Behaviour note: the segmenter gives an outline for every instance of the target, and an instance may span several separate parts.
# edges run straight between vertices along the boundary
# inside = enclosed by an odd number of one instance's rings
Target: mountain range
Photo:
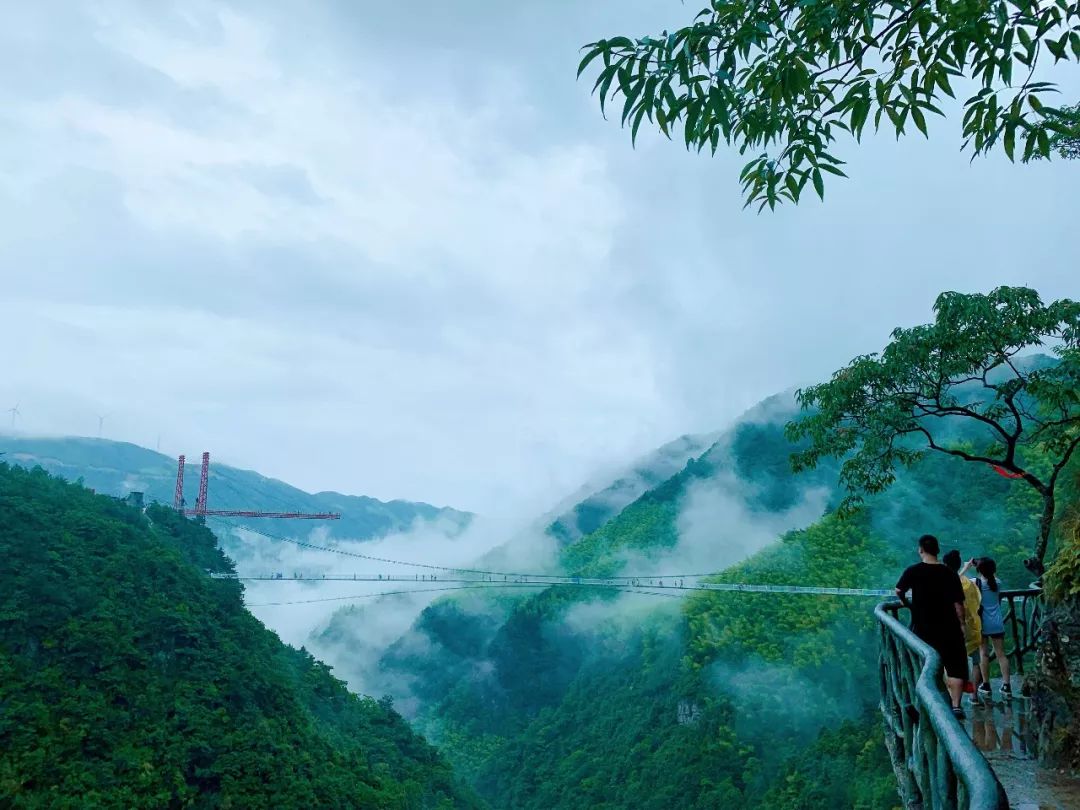
[[[436,523],[451,536],[467,528],[473,515],[455,509],[402,500],[385,502],[370,497],[329,492],[308,493],[281,481],[211,460],[207,499],[210,509],[283,512],[341,513],[341,520],[322,522],[330,539],[369,540],[412,529],[419,523]],[[100,493],[121,497],[133,492],[143,492],[145,501],[173,504],[178,460],[130,443],[86,437],[40,438],[0,435],[0,459],[27,468],[37,467],[70,481],[82,480],[84,485]],[[184,478],[185,501],[190,508],[196,499],[200,475],[199,458],[188,458]],[[230,518],[232,524],[266,527],[266,522]],[[303,520],[303,530],[309,530],[313,524]]]

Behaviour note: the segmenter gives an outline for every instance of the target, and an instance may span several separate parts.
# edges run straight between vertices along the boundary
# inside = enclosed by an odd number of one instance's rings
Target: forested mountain
[[[696,593],[681,601],[630,595],[619,596],[563,587],[525,596],[474,596],[436,601],[381,661],[388,682],[404,685],[417,708],[416,722],[494,807],[531,808],[703,808],[735,806],[774,808],[893,808],[899,801],[880,735],[872,600],[814,596]],[[672,573],[703,546],[739,562],[712,568],[721,581],[882,588],[914,559],[914,539],[923,532],[936,533],[946,546],[997,557],[1004,582],[1020,586],[1027,581],[1021,562],[1039,506],[1030,491],[981,467],[930,457],[854,518],[843,522],[826,510],[835,499],[835,467],[794,477],[787,461],[792,448],[782,434],[787,409],[774,404],[725,434],[710,450],[561,553],[563,566],[570,573],[595,574],[648,570]],[[342,632],[350,619],[345,612],[326,632]],[[771,543],[759,538],[777,527]]]
[[[22,808],[153,808],[176,807],[267,808],[442,808],[479,806],[455,781],[448,764],[385,703],[352,694],[307,652],[286,647],[243,608],[240,584],[207,575],[233,571],[209,530],[165,507],[152,506],[144,512],[46,474],[0,464],[0,749],[0,806]]]
[[[679,471],[691,459],[697,457],[716,442],[719,434],[684,435],[664,445],[640,459],[604,486],[587,486],[570,499],[573,505],[563,510],[555,510],[557,515],[550,522],[547,531],[563,543],[571,543],[596,530],[647,491],[663,482]]]
[[[211,460],[208,501],[211,508],[267,511],[340,512],[341,520],[322,524],[331,537],[365,540],[409,530],[417,522],[437,522],[450,534],[462,530],[468,523],[472,515],[452,509],[399,500],[384,502],[369,497],[345,495],[334,492],[307,493],[278,480],[265,477],[253,471],[239,469]],[[147,500],[169,504],[173,503],[177,464],[176,459],[129,443],[82,437],[44,438],[0,436],[0,459],[26,467],[38,466],[69,481],[82,480],[86,486],[104,494],[123,495],[133,491],[144,491]],[[185,494],[188,505],[193,506],[198,491],[200,458],[189,456],[185,471]],[[237,518],[231,522],[243,525],[247,522]]]

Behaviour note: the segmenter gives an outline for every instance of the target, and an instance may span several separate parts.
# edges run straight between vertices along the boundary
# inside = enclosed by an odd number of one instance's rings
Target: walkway
[[[998,703],[993,706],[968,706],[967,717],[963,724],[965,730],[990,764],[1005,790],[1012,810],[1075,810],[1080,807],[1080,781],[1040,767],[1035,759],[1035,729],[1029,722],[1029,700],[1019,697],[1010,703]],[[994,681],[994,695],[999,694],[1000,681]]]

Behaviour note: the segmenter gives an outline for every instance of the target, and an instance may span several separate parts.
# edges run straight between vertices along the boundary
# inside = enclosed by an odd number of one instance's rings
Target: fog
[[[327,540],[326,532],[318,527],[294,540],[332,550],[313,549],[265,535],[289,536],[280,530],[258,534],[243,528],[212,526],[223,539],[223,547],[236,563],[239,575],[300,577],[304,579],[245,582],[246,601],[253,613],[291,645],[304,646],[344,602],[369,600],[364,622],[371,628],[376,615],[381,626],[405,628],[425,606],[449,588],[463,584],[448,582],[455,575],[441,568],[472,567],[499,547],[502,552],[489,559],[516,564],[527,570],[550,564],[555,542],[543,536],[524,532],[520,524],[507,520],[478,517],[463,532],[451,525],[418,521],[410,531],[365,541]],[[321,580],[321,576],[355,576],[387,576],[388,581],[358,582]],[[414,593],[378,598],[381,593],[407,590]],[[398,563],[369,560],[366,556],[401,561]]]

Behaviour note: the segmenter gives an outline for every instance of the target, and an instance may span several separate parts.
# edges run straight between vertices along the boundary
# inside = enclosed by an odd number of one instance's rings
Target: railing
[[[874,609],[879,626],[881,709],[884,720],[886,742],[903,801],[908,808],[930,810],[1006,810],[1009,804],[1004,790],[986,761],[951,712],[943,688],[943,670],[940,656],[899,620],[900,602],[881,603]],[[1001,597],[1008,605],[1003,616],[1012,636],[1012,648],[1006,652],[1019,673],[1023,674],[1023,658],[1037,644],[1041,610],[1038,589],[1002,591]]]
[[[1042,614],[1042,591],[1036,587],[1027,589],[1005,590],[1001,591],[1001,599],[1008,605],[1003,614],[1003,620],[1011,635],[1012,648],[1006,651],[1006,655],[1011,661],[1015,672],[1024,675],[1024,656],[1034,651],[1039,640]],[[989,651],[993,660],[994,656],[992,645]]]

